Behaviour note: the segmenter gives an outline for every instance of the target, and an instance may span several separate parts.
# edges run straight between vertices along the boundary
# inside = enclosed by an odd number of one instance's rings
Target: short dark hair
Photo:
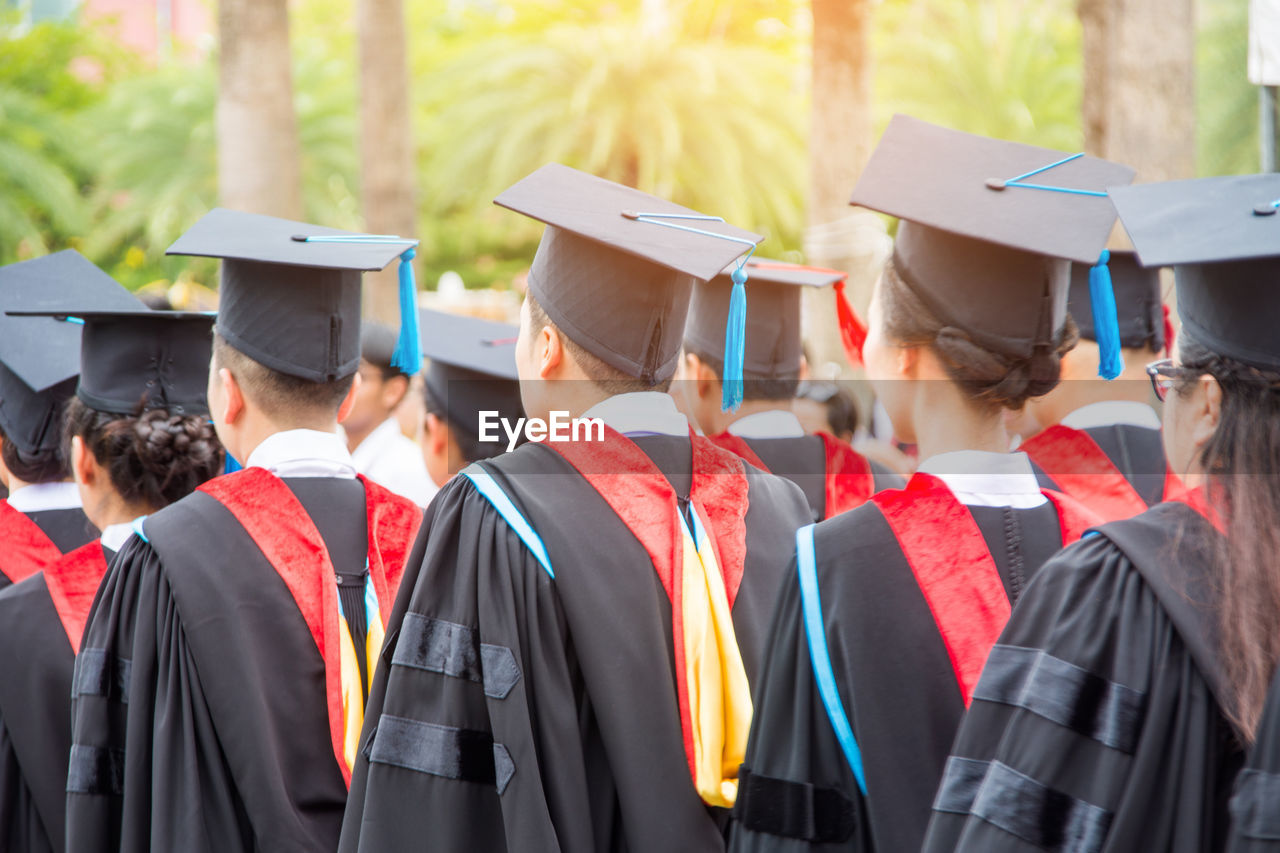
[[[506,446],[502,441],[482,442],[465,427],[449,417],[445,407],[435,396],[429,387],[424,387],[423,399],[426,413],[434,416],[449,425],[451,438],[456,442],[464,461],[470,463],[497,456],[505,452]]]
[[[336,415],[351,387],[355,373],[332,381],[316,382],[291,375],[269,368],[235,348],[219,335],[215,334],[213,351],[215,367],[226,367],[235,377],[247,396],[273,420],[286,422],[292,417],[328,417]]]
[[[0,456],[5,466],[14,477],[27,483],[35,484],[65,481],[70,477],[69,465],[60,447],[50,447],[35,453],[23,452],[0,428]]]
[[[743,401],[784,401],[791,400],[797,395],[800,379],[800,372],[798,368],[795,372],[781,377],[762,377],[744,369],[743,384]],[[686,346],[686,352],[693,354],[713,371],[719,381],[723,382],[724,365],[722,356],[706,352],[700,348]]]
[[[651,383],[643,379],[635,377],[607,363],[587,350],[556,327],[531,293],[526,296],[530,310],[530,321],[532,329],[535,333],[548,325],[556,331],[569,354],[597,388],[612,396],[628,393],[650,391],[667,392],[671,384],[671,377]]]

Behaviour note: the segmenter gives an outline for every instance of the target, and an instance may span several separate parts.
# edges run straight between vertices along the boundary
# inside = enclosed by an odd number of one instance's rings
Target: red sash
[[[4,547],[3,559],[0,559],[0,571],[13,583],[17,583],[49,566],[62,557],[62,553],[34,521],[23,513],[13,508],[7,500],[0,500],[0,540]]]
[[[1020,448],[1061,487],[1065,493],[1085,503],[1105,521],[1121,520],[1144,512],[1149,507],[1123,474],[1087,432],[1057,424],[1046,429],[1022,444]],[[1165,500],[1176,485],[1176,476],[1167,471],[1165,486]]]
[[[309,515],[285,482],[261,467],[253,467],[209,481],[199,487],[229,510],[268,560],[290,591],[324,661],[328,715],[334,754],[348,786],[351,777],[344,756],[339,623],[335,570],[322,537]],[[369,570],[385,626],[423,513],[417,506],[360,476],[366,495]]]
[[[44,578],[55,609],[70,642],[73,653],[78,654],[90,610],[98,589],[108,568],[103,548],[99,539],[69,552],[44,570]]]
[[[988,655],[1009,618],[1011,606],[992,555],[973,516],[939,478],[917,472],[903,489],[883,491],[871,498],[883,514],[897,540],[930,609],[949,655],[964,704],[967,708]],[[1043,492],[1057,510],[1064,546],[1077,540],[1087,529],[1101,520],[1069,497],[1047,490]]]
[[[825,519],[865,503],[875,491],[874,476],[867,460],[846,443],[825,432],[819,432],[815,434],[823,443],[825,462]],[[769,472],[768,468],[744,438],[726,432],[719,435],[708,437],[709,441],[721,448],[737,455],[759,469]]]
[[[683,570],[682,534],[678,525],[676,493],[662,472],[635,443],[606,425],[604,442],[546,443],[547,447],[559,453],[593,487],[645,548],[672,606],[673,634],[677,673],[684,673],[682,578]],[[743,576],[746,552],[747,482],[741,459],[701,437],[692,436],[692,481],[690,502],[700,516],[713,545],[725,583],[728,601],[732,607]],[[676,678],[685,752],[692,768],[694,751],[686,679]]]

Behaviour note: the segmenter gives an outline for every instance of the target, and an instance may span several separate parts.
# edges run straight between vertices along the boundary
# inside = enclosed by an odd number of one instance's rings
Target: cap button
[[[301,242],[307,242],[308,238],[306,235],[294,234],[291,238],[292,241]]]
[[[1277,211],[1275,204],[1271,202],[1256,205],[1253,210],[1254,214],[1258,216],[1268,216],[1275,215]]]
[[[985,186],[989,189],[999,191],[1003,191],[1006,187],[1007,183],[1005,180],[993,178],[990,178],[985,181]]]
[[[634,220],[638,219],[640,215],[638,212],[632,211],[626,210],[628,211],[622,211],[621,214],[624,218]]]

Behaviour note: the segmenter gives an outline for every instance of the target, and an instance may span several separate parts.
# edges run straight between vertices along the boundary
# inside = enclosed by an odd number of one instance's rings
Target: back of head
[[[267,367],[234,347],[219,335],[214,335],[214,369],[226,368],[235,378],[249,405],[257,408],[262,415],[281,430],[309,426],[334,420],[354,380],[354,372],[333,380],[314,381]]]
[[[57,445],[46,446],[34,452],[24,451],[0,429],[0,456],[5,467],[12,476],[25,483],[32,484],[58,482],[66,480],[71,476],[64,456]]]

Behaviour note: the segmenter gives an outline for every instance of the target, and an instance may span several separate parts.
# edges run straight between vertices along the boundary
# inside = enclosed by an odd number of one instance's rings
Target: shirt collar
[[[390,438],[400,435],[399,422],[393,417],[389,417],[365,437],[350,453],[353,466],[358,470],[366,470]]]
[[[134,531],[133,522],[110,524],[102,530],[100,540],[103,548],[115,552],[119,552]]]
[[[728,427],[728,432],[733,435],[745,438],[769,439],[774,438],[797,438],[806,436],[803,427],[794,413],[784,409],[775,409],[746,415],[732,422]]]
[[[1037,481],[1029,457],[1024,452],[1002,453],[972,450],[962,450],[934,455],[921,463],[918,468],[920,472],[939,477],[960,502],[970,506],[1008,507],[1022,509],[1033,508],[1044,504],[1046,500]]]
[[[1075,410],[1060,420],[1063,426],[1081,430],[1091,428],[1118,425],[1128,425],[1158,430],[1162,426],[1160,417],[1152,407],[1144,403],[1133,401],[1118,400],[1092,403]]]
[[[25,514],[43,511],[77,509],[81,507],[81,500],[78,487],[75,483],[63,482],[29,484],[11,493],[8,498],[9,505],[14,509]]]
[[[600,418],[606,425],[625,436],[660,435],[689,437],[689,421],[677,408],[674,401],[668,394],[660,392],[631,392],[610,397],[594,405],[583,414],[583,418]]]
[[[356,474],[351,455],[342,439],[337,433],[303,429],[296,429],[275,433],[260,443],[249,456],[245,467],[262,467],[279,477],[320,477],[346,479],[354,479]]]

